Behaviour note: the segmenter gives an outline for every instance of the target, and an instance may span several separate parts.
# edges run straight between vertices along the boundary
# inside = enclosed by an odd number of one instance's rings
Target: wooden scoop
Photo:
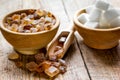
[[[70,46],[74,39],[74,30],[73,29],[69,31],[63,31],[56,37],[52,40],[47,49],[47,57],[51,60],[55,60],[63,58],[63,57]]]

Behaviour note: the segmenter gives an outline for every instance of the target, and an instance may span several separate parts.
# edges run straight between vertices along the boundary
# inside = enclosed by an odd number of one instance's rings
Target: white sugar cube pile
[[[120,9],[112,7],[112,5],[104,0],[97,0],[94,5],[89,6],[85,9],[86,13],[83,13],[78,16],[79,23],[80,21],[83,25],[84,24],[85,27],[94,28],[104,28],[102,29],[107,28],[111,28],[120,26]]]

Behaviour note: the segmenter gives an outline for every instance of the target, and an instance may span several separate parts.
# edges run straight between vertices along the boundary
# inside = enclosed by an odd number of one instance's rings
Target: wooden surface
[[[66,60],[68,68],[66,73],[62,75],[63,74],[58,75],[55,79],[56,80],[120,80],[120,45],[119,45],[112,49],[106,50],[96,50],[88,47],[83,43],[82,38],[77,34],[79,33],[75,32],[76,37],[73,43],[66,54],[64,59]],[[61,23],[59,31],[71,28],[73,23],[72,24],[72,19],[75,12],[75,11],[90,5],[94,3],[96,1],[94,0],[0,0],[0,21],[1,21],[4,15],[15,10],[29,8],[36,8],[45,9],[51,11],[60,18]],[[0,80],[50,80],[50,79],[33,74],[35,73],[30,73],[24,70],[22,70],[16,67],[14,63],[8,60],[7,55],[11,52],[13,51],[12,46],[6,42],[1,34],[0,35]],[[114,6],[119,7],[120,7],[120,1],[118,0],[107,0],[110,1]]]

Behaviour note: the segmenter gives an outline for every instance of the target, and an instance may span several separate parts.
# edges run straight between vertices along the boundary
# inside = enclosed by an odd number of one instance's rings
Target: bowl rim
[[[92,28],[88,28],[78,21],[78,16],[83,10],[84,12],[86,8],[83,8],[75,12],[73,19],[74,24],[82,28],[87,30],[98,31],[113,31],[120,30],[120,27],[111,28],[107,29],[102,29]]]
[[[2,22],[0,28],[1,29],[5,31],[13,34],[24,35],[33,35],[46,33],[56,29],[58,26],[59,28],[60,23],[59,18],[54,14],[50,11],[48,12],[52,13],[52,14],[55,18],[56,19],[56,23],[53,25],[52,29],[45,31],[38,32],[32,33],[21,33],[12,31],[6,28],[5,29],[4,22],[6,18],[7,17],[12,14],[19,12],[30,10],[32,9],[19,9],[21,10],[17,10],[9,13],[3,17]],[[32,10],[36,10],[38,9],[34,9]],[[44,10],[46,11],[47,11],[49,10]],[[43,10],[45,9],[41,9]]]

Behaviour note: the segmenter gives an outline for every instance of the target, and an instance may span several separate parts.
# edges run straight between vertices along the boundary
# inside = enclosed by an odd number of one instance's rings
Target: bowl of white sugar
[[[118,45],[120,37],[120,10],[119,8],[115,8],[109,3],[105,1],[101,0],[97,0],[94,5],[89,6],[83,9],[77,11],[74,16],[74,26],[75,28],[82,37],[85,44],[89,46],[90,47],[97,49],[109,49],[115,47],[117,45]]]

